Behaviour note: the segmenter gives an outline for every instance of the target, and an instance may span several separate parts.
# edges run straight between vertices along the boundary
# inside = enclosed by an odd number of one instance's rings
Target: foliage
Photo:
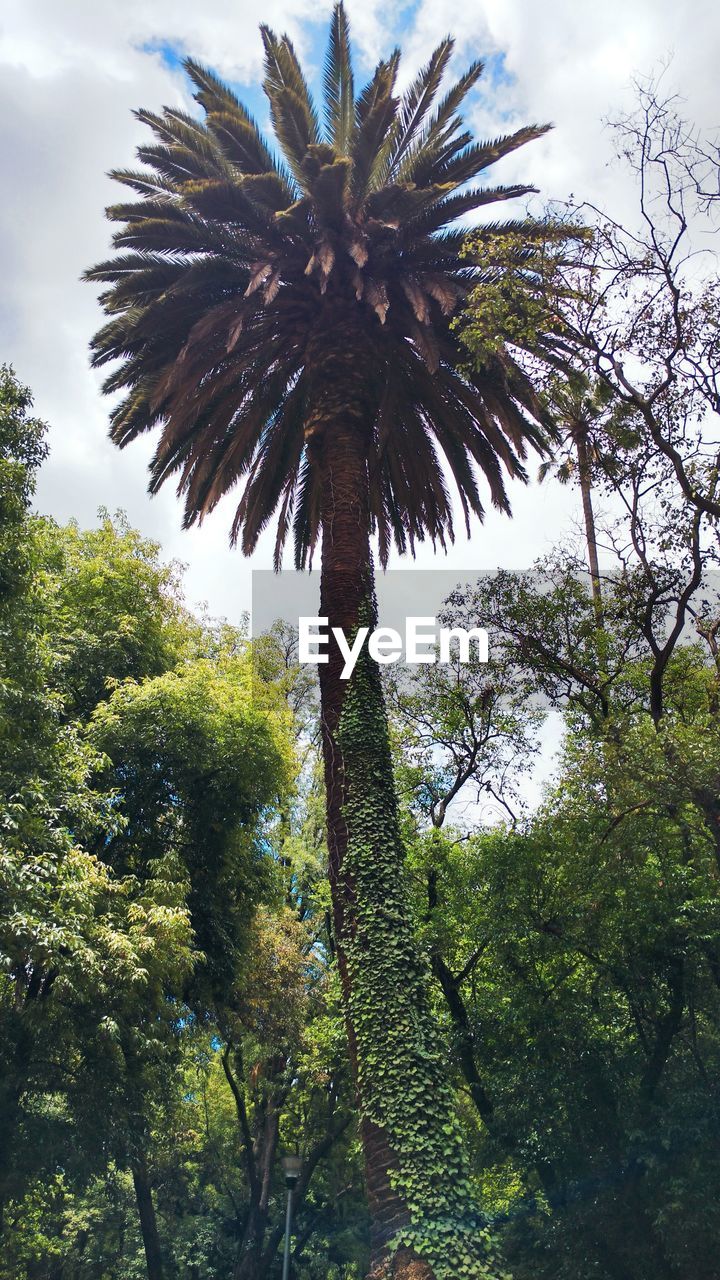
[[[489,432],[512,472],[528,426],[518,407],[557,419],[560,479],[581,479],[590,565],[567,544],[523,574],[498,573],[447,599],[442,621],[487,626],[493,663],[430,667],[389,687],[390,739],[378,669],[364,654],[347,688],[337,737],[346,769],[348,928],[340,939],[331,924],[314,692],[281,625],[252,648],[237,629],[192,617],[183,602],[180,571],[117,515],[88,532],[32,516],[29,506],[45,446],[28,394],[5,368],[0,376],[0,1137],[1,1280],[269,1280],[278,1276],[285,1194],[278,1155],[303,1153],[291,1254],[297,1280],[353,1280],[402,1268],[443,1279],[512,1273],[516,1280],[713,1280],[720,1221],[720,1035],[720,685],[716,450],[705,419],[717,411],[717,285],[688,271],[689,202],[712,216],[716,164],[651,87],[641,88],[641,115],[619,122],[624,151],[641,176],[644,240],[610,221],[483,229],[460,256],[459,232],[439,237],[442,218],[508,192],[455,189],[528,131],[483,150],[456,133],[455,113],[477,67],[429,114],[451,46],[446,41],[399,102],[394,97],[395,56],[356,97],[343,8],[335,9],[325,79],[326,119],[320,126],[289,42],[265,32],[268,92],[288,171],[280,171],[232,94],[190,62],[207,118],[144,115],[163,145],[144,149],[145,175],[120,175],[148,199],[118,211],[130,259],[109,266],[117,315],[99,341],[105,356],[122,339],[132,403],[117,411],[121,436],[168,417],[155,479],[182,465],[191,516],[200,514],[249,466],[242,521],[247,545],[280,501],[282,541],[295,495],[300,559],[313,541],[312,449],[314,377],[329,373],[322,333],[302,361],[293,347],[292,299],[314,320],[353,289],[351,359],[378,352],[407,379],[400,391],[436,430],[425,367],[459,398],[465,427],[500,379],[505,399],[498,418],[514,445]],[[389,420],[401,424],[372,502],[387,539],[449,533],[441,502],[415,497],[410,464],[417,426],[389,400],[373,419],[378,443]],[[361,1161],[379,1138],[388,1216],[368,1220]],[[529,804],[526,783],[549,721],[561,738],[540,804]],[[452,330],[442,288],[465,273],[469,307]],[[426,253],[416,291],[398,271],[398,244]],[[210,393],[192,421],[182,397],[202,384]],[[349,1013],[359,1092],[354,1096],[343,1014]],[[449,459],[472,510],[462,451]],[[209,461],[185,450],[195,429]],[[589,520],[590,493],[611,510]],[[469,369],[453,368],[462,342]]]
[[[411,859],[415,902],[463,1097],[466,1137],[507,1263],[517,1277],[712,1275],[715,1211],[696,1212],[700,1181],[716,1186],[718,1010],[717,936],[720,930],[718,793],[717,668],[711,624],[713,593],[696,568],[714,564],[711,544],[701,549],[692,537],[663,538],[670,520],[686,531],[695,524],[660,463],[650,487],[643,447],[629,439],[607,480],[639,495],[630,503],[639,551],[617,537],[617,568],[602,572],[603,650],[599,661],[597,616],[579,558],[558,554],[526,574],[501,573],[453,596],[447,606],[457,623],[480,617],[490,630],[498,664],[509,663],[515,678],[488,709],[487,738],[499,735],[512,708],[530,731],[541,707],[563,717],[564,747],[542,806],[487,827],[473,808],[454,829],[446,812],[458,778],[470,792],[478,772],[438,772],[437,745],[461,766],[467,755],[467,718],[438,715],[435,730],[422,672],[418,691],[399,691],[396,715],[412,727],[420,707],[429,752],[418,758],[411,736],[406,745],[416,781],[435,790],[431,829],[416,820]],[[479,674],[471,668],[455,674],[457,707],[472,707]],[[489,750],[479,764],[498,783],[503,767]],[[697,636],[687,636],[688,616],[697,616]]]
[[[707,672],[700,663],[684,675],[685,715],[658,733],[641,709],[625,720],[618,744],[601,752],[594,734],[575,733],[569,738],[558,781],[541,810],[514,832],[505,828],[459,840],[444,834],[417,846],[414,863],[420,886],[433,876],[434,900],[426,940],[459,982],[484,1095],[483,1127],[470,1123],[478,1162],[487,1169],[507,1263],[516,1276],[712,1275],[712,1241],[718,1229],[712,1193],[702,1214],[697,1212],[698,1186],[717,1186],[716,1143],[720,1118],[712,1082],[718,1069],[718,993],[715,949],[720,925],[716,840],[698,797],[703,788],[717,794],[717,729],[702,708]],[[462,1061],[462,1023],[452,1023],[458,1066]],[[701,757],[703,782],[695,786]]]
[[[298,1203],[298,1225],[325,1230],[327,1260],[364,1255],[364,1215],[358,1200],[345,1098],[343,1040],[333,980],[317,947],[326,923],[323,910],[314,928],[307,913],[323,859],[306,860],[302,909],[289,862],[275,856],[275,846],[297,841],[292,793],[296,769],[292,689],[265,645],[266,678],[236,631],[199,622],[183,606],[179,569],[161,564],[158,547],[106,513],[97,529],[62,528],[28,513],[34,467],[41,457],[40,426],[29,419],[29,398],[9,380],[5,418],[10,496],[5,527],[22,569],[4,603],[0,656],[3,753],[0,768],[0,1044],[0,1200],[4,1224],[3,1278],[64,1276],[82,1280],[148,1274],[136,1202],[138,1176],[146,1178],[167,1272],[211,1278],[235,1264],[248,1199],[237,1114],[221,1061],[226,1044],[246,1059],[248,1073],[240,1079],[252,1128],[269,1103],[277,1109],[276,1141],[308,1143],[307,1209]],[[284,1206],[280,1172],[272,1166],[267,1268],[272,1268]],[[336,1245],[335,1194],[361,1238]],[[344,1165],[332,1165],[332,1146],[343,1139]],[[310,1275],[319,1271],[305,1236],[302,1242]],[[219,1162],[212,1135],[219,1124],[225,1153]],[[181,1226],[176,1205],[186,1204]]]
[[[189,878],[188,902],[196,946],[203,957],[194,979],[211,984],[198,998],[200,1011],[232,982],[254,905],[267,893],[268,863],[263,842],[262,821],[289,785],[292,775],[292,753],[289,741],[289,721],[277,699],[255,680],[249,654],[199,659],[140,683],[124,680],[97,709],[88,728],[88,739],[107,759],[99,778],[114,791],[123,816],[122,829],[103,840],[103,858],[116,869],[142,875],[155,859],[173,853]]]
[[[2,603],[19,586],[25,565],[23,558],[23,542],[17,535],[25,522],[28,505],[34,491],[37,470],[46,455],[45,427],[42,422],[29,416],[32,400],[29,389],[21,386],[8,366],[3,364],[0,368],[0,596]]]

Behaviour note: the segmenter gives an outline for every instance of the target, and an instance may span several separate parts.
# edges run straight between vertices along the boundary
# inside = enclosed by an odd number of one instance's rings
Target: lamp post
[[[301,1172],[302,1160],[299,1155],[291,1155],[283,1158],[281,1162],[285,1177],[287,1193],[286,1220],[282,1280],[289,1280],[290,1272],[290,1242],[292,1219],[293,1193]]]

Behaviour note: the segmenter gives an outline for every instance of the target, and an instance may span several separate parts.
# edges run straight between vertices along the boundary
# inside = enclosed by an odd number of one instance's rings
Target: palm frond
[[[324,91],[327,138],[341,155],[350,155],[355,121],[354,102],[355,93],[351,57],[348,20],[342,3],[336,3],[331,20],[329,41],[324,70]]]
[[[321,141],[318,116],[306,81],[289,37],[279,38],[264,24],[261,31],[265,53],[265,76],[263,87],[270,103],[272,121],[275,132],[297,180],[306,148]]]
[[[433,180],[437,182],[446,182],[458,185],[473,179],[485,169],[520,147],[545,135],[552,126],[547,124],[528,126],[488,142],[468,146],[459,155],[438,164],[432,171]]]
[[[313,466],[306,453],[301,462],[295,493],[293,528],[294,553],[295,567],[299,570],[311,567],[312,554],[317,542],[320,526],[320,488],[317,468]]]
[[[429,124],[427,135],[430,142],[443,136],[448,129],[454,130],[460,124],[459,120],[455,121],[454,117],[467,95],[477,82],[484,69],[484,62],[478,60],[473,62],[467,70],[449,90],[438,106]]]
[[[268,91],[272,124],[296,182],[305,191],[303,164],[309,146],[317,142],[307,110],[301,98],[290,88],[284,86]]]
[[[421,71],[403,96],[397,118],[397,127],[390,158],[390,167],[392,171],[411,143],[431,107],[436,95],[454,47],[454,41],[448,36],[437,46],[426,65]]]
[[[353,139],[353,194],[360,201],[372,187],[374,177],[382,171],[383,147],[387,142],[390,128],[397,106],[397,99],[393,96],[399,61],[399,49],[385,62],[378,64],[375,74],[358,99],[356,106],[356,128]]]
[[[490,204],[523,197],[536,191],[536,187],[518,184],[510,186],[501,186],[489,188],[475,188],[448,196],[443,191],[443,197],[419,214],[415,222],[417,231],[426,234],[431,234],[454,222],[458,219]]]

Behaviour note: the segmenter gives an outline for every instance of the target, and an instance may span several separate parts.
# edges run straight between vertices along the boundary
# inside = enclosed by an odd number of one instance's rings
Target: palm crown
[[[533,388],[503,348],[477,373],[461,373],[452,313],[481,276],[462,252],[464,233],[456,220],[486,205],[529,192],[532,187],[471,185],[495,161],[545,131],[531,126],[489,142],[473,143],[457,110],[483,69],[476,61],[441,98],[440,87],[454,44],[446,38],[402,96],[395,92],[400,52],[380,63],[363,91],[355,93],[346,17],[341,3],[334,11],[324,75],[324,107],[321,121],[290,41],[264,28],[265,83],[279,155],[275,154],[242,104],[214,74],[189,58],[185,63],[205,119],[173,109],[137,112],[157,138],[137,151],[144,168],[112,175],[141,198],[109,208],[109,216],[123,224],[113,239],[119,253],[86,274],[111,285],[101,299],[111,319],[94,339],[94,364],[121,361],[104,386],[127,393],[112,415],[112,438],[121,446],[157,424],[162,428],[151,471],[151,491],[175,474],[185,501],[185,524],[203,518],[238,481],[245,481],[232,532],[248,553],[274,512],[278,512],[276,562],[292,527],[297,565],[305,565],[319,532],[321,479],[314,445],[332,426],[332,415],[352,403],[367,455],[370,518],[384,563],[393,539],[401,551],[427,535],[443,544],[454,535],[446,472],[453,475],[464,514],[484,515],[476,475],[484,472],[494,504],[507,508],[503,471],[522,476],[526,442],[543,447]],[[530,225],[522,220],[504,225],[505,233],[526,235]]]

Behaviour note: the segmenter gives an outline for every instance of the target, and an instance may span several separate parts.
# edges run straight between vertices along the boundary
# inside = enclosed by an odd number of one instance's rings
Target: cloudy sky
[[[0,361],[9,361],[34,391],[38,413],[50,422],[52,452],[39,485],[38,507],[62,520],[75,515],[83,525],[92,523],[98,507],[124,508],[135,525],[161,541],[166,554],[188,563],[188,597],[232,618],[249,605],[250,567],[270,564],[269,541],[262,542],[250,565],[226,546],[232,506],[225,504],[199,531],[181,532],[179,503],[170,489],[151,501],[145,492],[150,440],[119,452],[107,442],[107,407],[88,361],[88,342],[101,320],[94,290],[78,280],[84,268],[107,255],[110,229],[102,210],[117,195],[105,172],[129,164],[143,131],[131,115],[132,107],[190,103],[179,59],[187,52],[211,65],[234,84],[263,121],[267,118],[258,89],[261,73],[260,20],[291,35],[313,75],[319,73],[331,0],[39,0],[0,0],[0,145],[3,183],[0,204]],[[506,161],[499,178],[533,180],[546,197],[589,197],[626,214],[633,209],[632,183],[610,161],[612,146],[602,120],[627,105],[632,74],[650,72],[670,57],[666,83],[687,98],[687,113],[705,127],[718,126],[717,53],[720,46],[720,8],[711,0],[469,0],[458,6],[439,0],[347,0],[360,75],[369,74],[376,59],[400,42],[408,76],[450,28],[456,39],[455,69],[479,56],[487,60],[488,73],[468,108],[470,122],[478,132],[494,134],[530,120],[555,122],[553,134]],[[512,489],[514,520],[492,516],[452,550],[450,565],[469,568],[522,567],[559,537],[572,537],[578,519],[574,494],[535,485]]]

